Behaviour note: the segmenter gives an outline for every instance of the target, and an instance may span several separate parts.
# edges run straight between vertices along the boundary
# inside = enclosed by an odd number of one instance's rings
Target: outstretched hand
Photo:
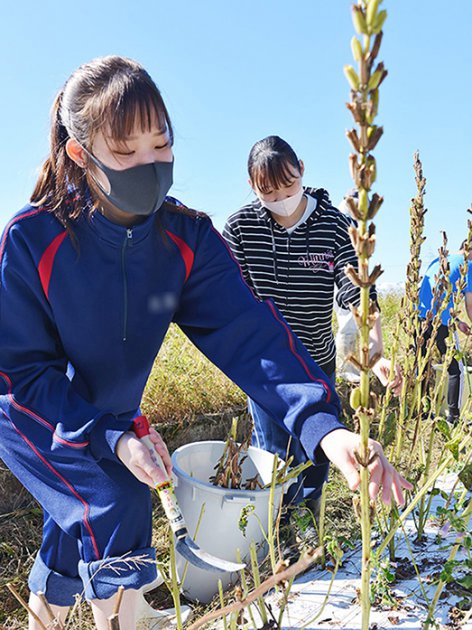
[[[157,431],[151,427],[149,436],[156,450],[161,457],[165,467],[165,472],[152,460],[148,447],[132,432],[126,432],[119,440],[116,447],[117,456],[139,481],[153,487],[167,479],[172,470],[172,465],[170,456],[167,448],[163,440]]]
[[[405,503],[403,489],[411,490],[413,486],[392,466],[386,457],[380,443],[370,438],[368,442],[372,461],[368,467],[370,474],[369,495],[372,500],[376,499],[381,487],[382,491],[382,500],[386,505],[390,505],[392,497],[399,506]],[[360,484],[359,464],[355,455],[360,452],[360,436],[346,429],[337,429],[327,434],[321,441],[320,445],[327,457],[342,473],[345,477],[351,490],[356,491]]]
[[[403,377],[400,369],[398,365],[394,365],[394,372],[393,379],[389,381],[391,366],[391,361],[382,356],[376,363],[372,369],[373,372],[384,386],[392,390],[395,396],[399,396],[401,392],[403,381]]]

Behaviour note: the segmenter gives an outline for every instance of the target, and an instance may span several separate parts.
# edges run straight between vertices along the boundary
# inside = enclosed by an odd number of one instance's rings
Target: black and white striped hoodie
[[[245,279],[260,299],[272,299],[314,359],[326,373],[334,372],[336,350],[332,328],[333,297],[335,285],[339,288],[336,299],[341,307],[348,308],[350,304],[359,305],[361,291],[350,282],[343,270],[349,262],[357,269],[357,258],[347,229],[354,223],[351,219],[332,206],[327,191],[323,189],[305,188],[305,194],[315,198],[315,208],[306,221],[298,226],[291,234],[273,219],[270,213],[257,199],[229,217],[224,229],[223,235],[240,265]],[[372,290],[371,298],[376,300],[376,293]]]

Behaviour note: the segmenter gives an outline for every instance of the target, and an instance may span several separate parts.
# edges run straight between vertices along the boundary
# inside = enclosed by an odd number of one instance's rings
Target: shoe
[[[458,424],[460,418],[459,414],[451,413],[449,410],[446,414],[446,421],[452,426],[454,426]]]
[[[318,527],[320,512],[321,499],[309,499],[288,508],[283,523],[281,523],[281,537],[284,542],[286,559],[298,557],[302,549],[318,547],[319,542]]]
[[[159,610],[154,609],[145,599],[143,595],[138,612],[138,617],[137,630],[169,630],[177,627],[176,613],[175,608]],[[191,611],[189,606],[182,605],[180,607],[182,623],[185,623]]]
[[[158,588],[164,581],[163,577],[158,569],[157,570],[157,575],[155,579],[151,582],[144,585],[141,589],[143,593],[147,593],[150,592],[156,588]]]

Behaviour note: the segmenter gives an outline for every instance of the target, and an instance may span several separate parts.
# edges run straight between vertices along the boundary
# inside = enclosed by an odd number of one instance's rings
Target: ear
[[[303,177],[305,168],[303,160],[300,159],[299,161],[300,173],[301,177]]]
[[[257,195],[257,193],[255,189],[254,185],[250,178],[247,180],[249,185],[255,194]]]
[[[69,138],[66,143],[65,148],[67,154],[69,158],[77,164],[80,168],[85,168],[87,162],[86,159],[86,153],[82,146],[73,138]]]

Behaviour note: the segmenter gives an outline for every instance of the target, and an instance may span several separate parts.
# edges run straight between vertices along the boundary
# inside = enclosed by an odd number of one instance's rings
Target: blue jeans
[[[252,445],[278,455],[283,460],[287,460],[287,449],[289,456],[293,456],[292,468],[309,460],[300,442],[295,436],[291,437],[287,430],[272,419],[270,415],[253,400],[248,398],[248,408],[253,420],[254,428],[252,439]],[[310,466],[300,475],[296,483],[291,486],[284,497],[284,503],[299,503],[305,500],[311,500],[319,498],[323,483],[327,480],[329,469],[329,462]],[[336,378],[334,373],[327,377],[334,383]],[[290,440],[290,449],[288,447]]]

